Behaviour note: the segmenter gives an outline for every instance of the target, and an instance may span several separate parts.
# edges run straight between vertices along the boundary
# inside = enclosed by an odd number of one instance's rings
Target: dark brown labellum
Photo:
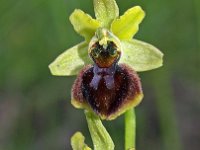
[[[140,80],[137,74],[131,68],[124,64],[116,65],[118,64],[114,64],[108,68],[100,68],[96,65],[92,66],[86,66],[79,75],[76,80],[73,87],[72,92],[72,104],[76,107],[83,108],[87,107],[92,109],[94,111],[103,119],[109,119],[107,120],[113,119],[132,107],[137,105],[141,100],[143,95]]]

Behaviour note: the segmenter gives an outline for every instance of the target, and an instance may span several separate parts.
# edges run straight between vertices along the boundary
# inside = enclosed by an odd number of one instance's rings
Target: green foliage
[[[114,150],[114,144],[110,136],[105,128],[102,123],[99,117],[94,114],[93,112],[85,111],[85,113],[88,125],[89,130],[92,138],[94,149],[95,150]]]

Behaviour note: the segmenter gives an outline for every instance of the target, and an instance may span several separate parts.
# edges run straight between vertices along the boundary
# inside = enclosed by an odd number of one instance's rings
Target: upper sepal
[[[139,25],[142,21],[145,16],[145,13],[140,6],[136,6],[127,10],[124,14],[125,15],[120,16],[120,18],[114,20],[111,26],[111,30],[119,39],[124,40],[132,39],[132,37],[136,34],[139,29]]]
[[[53,75],[62,76],[67,76],[74,75],[78,74],[81,69],[84,65],[91,64],[91,60],[88,57],[88,51],[87,53],[88,46],[87,42],[83,42],[67,50],[58,56],[49,66],[50,70]]]
[[[119,9],[115,0],[93,0],[94,6],[95,15],[97,20],[101,23],[101,27],[105,27],[109,29],[111,24],[113,20],[117,18],[119,15]]]
[[[163,62],[163,53],[158,49],[152,45],[145,42],[133,39],[134,40],[121,41],[121,44],[123,53],[119,63],[125,63],[132,67],[135,71],[145,71],[154,69],[162,66]]]
[[[94,36],[96,29],[100,27],[100,23],[96,20],[94,19],[89,15],[85,13],[81,10],[79,9],[77,9],[71,14],[70,19],[71,23],[73,26],[75,31],[81,35],[88,41]]]

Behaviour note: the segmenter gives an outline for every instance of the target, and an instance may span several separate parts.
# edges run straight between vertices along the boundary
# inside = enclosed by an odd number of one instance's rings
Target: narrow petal
[[[132,67],[135,71],[145,71],[157,68],[161,66],[162,66],[163,60],[163,53],[155,47],[153,45],[146,43],[142,41],[136,40],[132,39],[134,40],[123,41],[121,42],[122,48],[123,53],[119,63],[125,63]]]
[[[117,5],[115,0],[93,0],[94,4],[94,7],[95,15],[98,21],[101,23],[101,27],[111,28],[110,27],[110,26],[113,20],[119,16],[119,9]]]
[[[87,41],[91,39],[94,36],[96,29],[100,27],[100,23],[96,20],[94,18],[93,20],[91,16],[83,12],[82,10],[77,9],[71,14],[70,19],[70,20],[76,32],[83,36]]]
[[[91,63],[89,58],[88,57],[88,53],[87,48],[88,50],[88,44],[85,42],[83,42],[67,50],[57,57],[54,62],[52,62],[49,66],[50,70],[53,75],[61,76],[65,76],[74,75],[78,74],[81,69],[85,65]]]
[[[137,32],[139,28],[139,25],[143,19],[145,15],[145,13],[140,6],[136,6],[132,8],[131,8],[124,13],[119,19],[114,20],[111,26],[111,29],[114,34],[122,40],[127,39],[132,39],[132,38]]]

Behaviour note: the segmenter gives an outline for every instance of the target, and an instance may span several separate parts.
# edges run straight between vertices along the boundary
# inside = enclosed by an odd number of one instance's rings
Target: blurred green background
[[[84,115],[82,110],[75,109],[70,103],[70,90],[75,77],[56,77],[51,75],[48,69],[48,64],[52,62],[61,52],[84,39],[76,34],[68,19],[70,14],[75,8],[79,8],[93,15],[93,11],[92,0],[0,0],[0,150],[58,150],[71,149],[70,144],[70,138],[73,133],[78,130],[84,133],[87,142],[91,147],[91,142]],[[159,48],[165,54],[163,67],[152,71],[139,73],[142,80],[145,97],[141,105],[136,108],[137,118],[137,150],[199,150],[200,144],[200,117],[199,119],[200,108],[200,1],[196,0],[144,0],[117,0],[119,5],[121,14],[127,9],[135,5],[141,5],[146,12],[146,17],[141,26],[136,38],[153,44]],[[123,132],[123,115],[114,121],[110,122],[104,122],[116,145],[116,150],[122,150],[124,141]]]

